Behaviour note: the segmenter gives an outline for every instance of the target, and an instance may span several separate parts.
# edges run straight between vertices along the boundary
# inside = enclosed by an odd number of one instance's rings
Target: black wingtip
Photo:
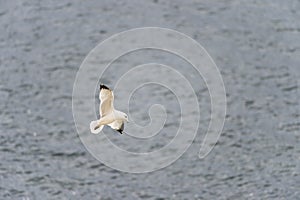
[[[105,89],[110,90],[108,87],[103,84],[100,84],[100,90],[103,89]]]
[[[123,131],[122,129],[118,129],[120,130],[116,130],[121,134],[123,134],[122,130]]]

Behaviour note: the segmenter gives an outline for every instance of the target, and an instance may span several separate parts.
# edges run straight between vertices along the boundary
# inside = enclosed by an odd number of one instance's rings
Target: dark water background
[[[300,122],[299,118],[300,38],[300,3],[296,0],[272,0],[258,1],[254,0],[202,1],[164,1],[160,0],[146,1],[133,0],[129,1],[105,0],[98,1],[62,0],[10,1],[0,0],[0,178],[0,199],[248,199],[299,199],[300,174]],[[145,26],[156,26],[175,29],[192,37],[203,45],[215,61],[221,71],[227,92],[228,107],[224,130],[218,143],[212,152],[203,160],[199,160],[197,155],[201,142],[201,130],[205,130],[207,123],[206,116],[200,126],[199,135],[185,154],[172,165],[162,170],[146,174],[134,174],[122,173],[104,166],[87,152],[77,136],[72,115],[72,92],[75,75],[81,63],[89,51],[99,42],[116,33],[130,29]],[[209,99],[203,90],[203,107],[209,107]],[[107,80],[115,78],[108,75]]]

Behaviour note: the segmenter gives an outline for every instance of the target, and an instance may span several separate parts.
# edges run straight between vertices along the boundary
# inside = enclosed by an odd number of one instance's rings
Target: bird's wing
[[[114,110],[113,105],[114,97],[113,93],[109,88],[104,85],[100,85],[100,93],[99,97],[100,101],[100,109],[99,107],[100,112],[100,116],[103,117],[110,113]]]
[[[106,124],[112,128],[112,129],[116,130],[122,134],[122,132],[124,129],[124,121],[122,120],[115,120],[115,121],[109,124]]]

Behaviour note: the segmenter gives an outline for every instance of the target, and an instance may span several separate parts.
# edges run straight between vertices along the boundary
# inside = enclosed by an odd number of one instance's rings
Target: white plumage
[[[100,115],[100,119],[95,121],[90,122],[90,131],[95,134],[97,134],[103,129],[104,125],[109,125],[112,129],[116,130],[122,134],[122,133],[124,129],[124,122],[127,121],[128,123],[128,118],[126,114],[120,111],[114,109],[113,103],[114,99],[114,95],[112,91],[106,86],[101,84],[100,87],[100,95],[99,93],[100,105],[99,109]]]

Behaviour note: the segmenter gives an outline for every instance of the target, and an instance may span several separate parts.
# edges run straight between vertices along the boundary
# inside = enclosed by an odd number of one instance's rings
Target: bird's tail
[[[98,127],[97,127],[99,124],[99,120],[95,120],[97,121],[92,121],[90,124],[90,131],[95,134],[98,134],[103,129],[104,125],[102,125]]]

